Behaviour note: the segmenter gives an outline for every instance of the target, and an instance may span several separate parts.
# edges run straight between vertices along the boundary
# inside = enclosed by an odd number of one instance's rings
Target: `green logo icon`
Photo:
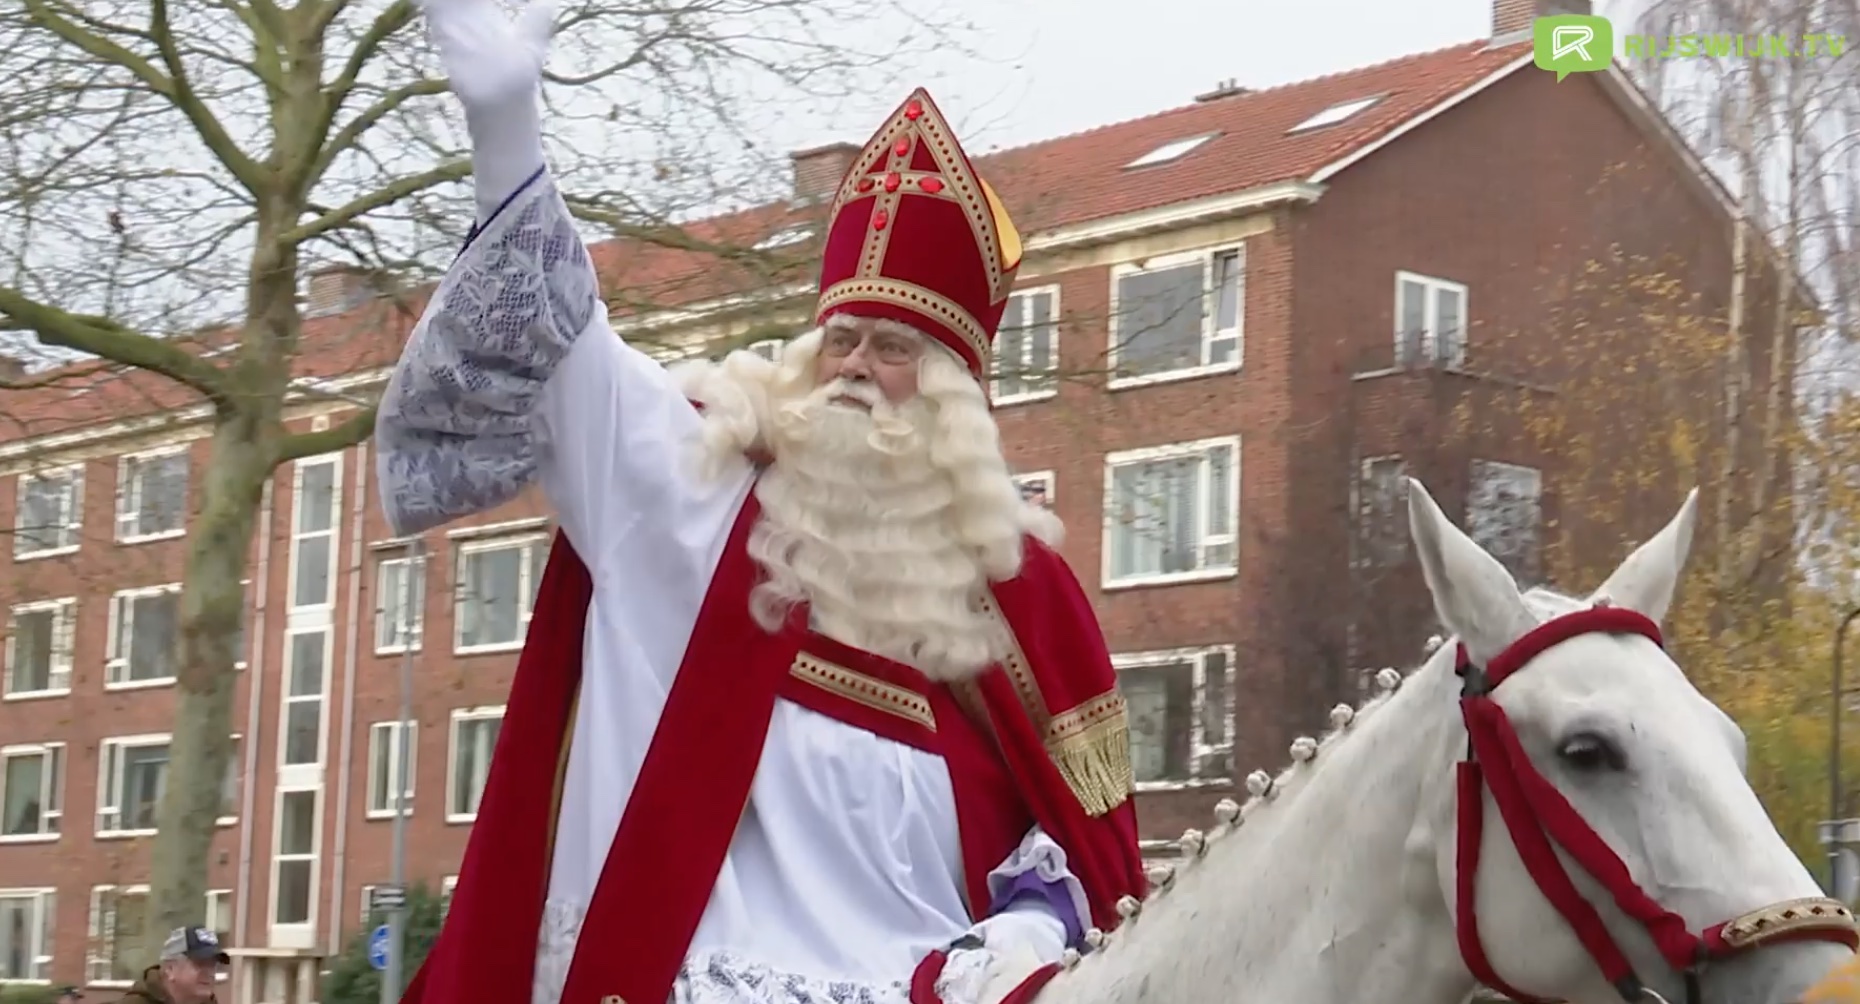
[[[1613,25],[1606,17],[1598,15],[1564,14],[1536,18],[1533,23],[1534,61],[1538,68],[1555,72],[1559,83],[1571,73],[1605,70],[1611,63],[1614,51]]]

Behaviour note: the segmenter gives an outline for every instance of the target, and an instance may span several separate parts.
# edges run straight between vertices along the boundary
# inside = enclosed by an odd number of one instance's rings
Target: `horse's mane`
[[[1150,891],[1143,901],[1126,895],[1118,904],[1122,924],[1131,924],[1180,885],[1179,873],[1192,868],[1205,857],[1209,848],[1266,812],[1292,802],[1316,773],[1308,766],[1360,732],[1356,727],[1382,709],[1393,697],[1406,678],[1440,655],[1440,648],[1458,642],[1437,632],[1425,642],[1423,660],[1405,672],[1391,667],[1378,670],[1373,679],[1377,693],[1357,706],[1339,702],[1329,713],[1330,730],[1318,737],[1298,736],[1289,747],[1292,762],[1275,774],[1255,769],[1243,780],[1248,795],[1244,803],[1225,797],[1215,804],[1215,824],[1208,832],[1189,828],[1177,842],[1179,863],[1152,865],[1149,870]],[[1527,605],[1541,621],[1585,606],[1584,601],[1546,587],[1535,587],[1522,593]],[[1069,970],[1100,954],[1117,933],[1093,928],[1085,936],[1092,953],[1086,956],[1067,948],[1062,964]]]

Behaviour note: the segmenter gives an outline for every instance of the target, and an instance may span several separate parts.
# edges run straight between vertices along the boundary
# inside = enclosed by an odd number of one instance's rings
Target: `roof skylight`
[[[1181,158],[1215,137],[1218,133],[1211,132],[1203,135],[1172,141],[1156,148],[1125,165],[1128,169],[1164,163]]]
[[[1330,126],[1341,122],[1381,100],[1381,96],[1373,96],[1335,104],[1315,114],[1287,131],[1291,133]]]

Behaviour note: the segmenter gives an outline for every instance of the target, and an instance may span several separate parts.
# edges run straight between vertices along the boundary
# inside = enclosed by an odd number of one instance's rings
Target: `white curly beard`
[[[796,602],[807,601],[815,629],[839,642],[903,663],[941,681],[968,677],[1003,658],[1008,650],[1007,634],[981,604],[988,580],[979,557],[961,543],[956,491],[950,476],[933,461],[931,409],[920,400],[894,407],[868,389],[837,383],[817,389],[802,400],[776,406],[763,433],[776,459],[756,488],[764,513],[749,539],[750,552],[770,576],[751,593],[752,612],[766,629],[774,630]],[[841,393],[857,396],[871,406],[870,412],[831,401]]]

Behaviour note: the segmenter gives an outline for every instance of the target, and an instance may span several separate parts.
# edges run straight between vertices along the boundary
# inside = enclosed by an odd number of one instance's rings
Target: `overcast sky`
[[[872,95],[868,106],[837,108],[793,124],[794,148],[841,140],[862,142],[912,86],[924,84],[955,123],[965,146],[977,154],[1142,116],[1184,104],[1230,77],[1253,89],[1274,86],[1489,36],[1491,0],[937,0],[937,10],[965,18],[988,33],[971,43],[983,53],[930,65],[914,79],[899,79],[894,94]],[[1604,0],[1596,12],[1623,18],[1631,6],[1618,0]]]

